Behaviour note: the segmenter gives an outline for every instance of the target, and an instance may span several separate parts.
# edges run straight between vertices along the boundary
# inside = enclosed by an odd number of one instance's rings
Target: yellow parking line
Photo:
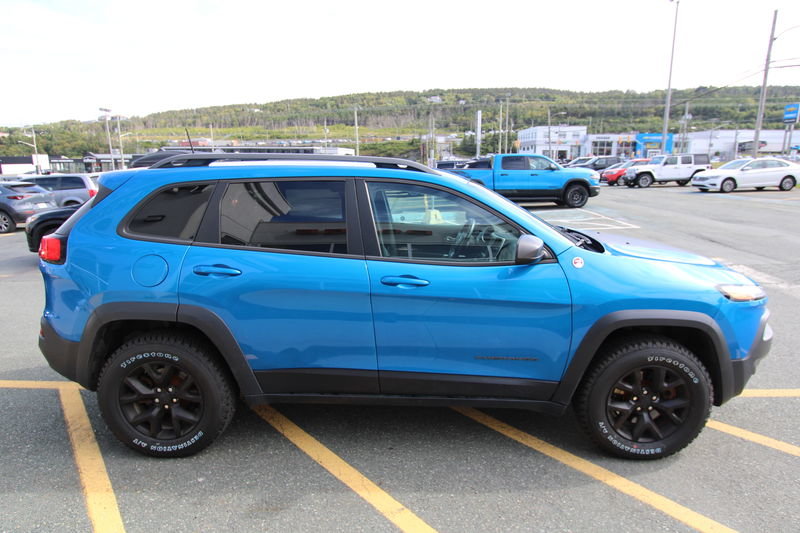
[[[79,389],[75,387],[69,388],[59,388],[59,393],[66,423],[83,491],[89,518],[95,532],[125,532],[115,495],[87,413]]]
[[[775,449],[788,454],[800,457],[800,447],[762,435],[717,421],[709,420],[707,426],[717,430],[767,447]]]
[[[279,412],[270,406],[255,406],[254,411],[285,437],[315,461],[352,490],[401,530],[405,532],[435,532],[435,530],[408,509],[317,440]]]
[[[19,380],[0,380],[0,388],[40,389],[76,390],[82,389],[77,383],[64,381],[41,381]]]
[[[762,398],[800,397],[800,389],[746,389],[741,393],[741,397]]]
[[[481,424],[570,467],[652,507],[699,531],[706,532],[730,532],[735,531],[709,518],[683,506],[640,485],[597,465],[548,443],[475,409],[456,407],[455,410]]]
[[[64,414],[85,499],[88,515],[94,531],[100,533],[125,531],[115,495],[89,419],[79,389],[74,388],[60,388],[59,393]]]

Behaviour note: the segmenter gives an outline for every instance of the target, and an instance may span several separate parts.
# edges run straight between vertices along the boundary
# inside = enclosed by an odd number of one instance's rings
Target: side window
[[[692,159],[693,159],[691,155],[684,155],[686,156],[681,156],[681,162],[682,164],[691,165],[692,163]]]
[[[80,177],[76,176],[63,176],[61,179],[61,183],[59,187],[60,190],[75,189],[82,189],[86,187],[83,181]]]
[[[529,158],[522,156],[508,156],[502,158],[502,169],[507,170],[529,170],[527,159]]]
[[[222,244],[301,251],[348,254],[346,234],[345,181],[256,181],[246,183],[235,183],[228,186],[220,205],[220,233],[219,242]]]
[[[535,170],[545,170],[550,169],[550,162],[545,159],[537,157],[528,157],[529,161],[530,169]]]
[[[700,165],[705,165],[709,164],[709,158],[708,154],[698,154],[694,155],[694,163]]]
[[[58,182],[58,177],[46,177],[44,178],[38,178],[31,181],[37,185],[48,190],[48,191],[52,191],[56,189]]]
[[[501,218],[463,198],[451,193],[430,187],[401,183],[368,182],[369,195],[375,220],[378,239],[383,257],[419,260],[467,263],[472,262],[509,262],[514,260],[519,231]]]
[[[170,187],[161,191],[140,206],[128,223],[128,231],[138,235],[181,240],[190,240],[194,239],[211,194],[214,188],[214,184],[195,184]]]
[[[678,158],[675,156],[671,156],[666,158],[665,165],[674,165],[678,164]]]

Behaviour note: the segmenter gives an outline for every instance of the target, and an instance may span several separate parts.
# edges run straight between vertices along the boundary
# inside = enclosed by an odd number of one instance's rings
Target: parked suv
[[[691,442],[702,429],[712,409],[740,393],[773,340],[764,293],[752,280],[704,257],[649,243],[552,226],[503,197],[467,179],[404,160],[382,158],[248,154],[192,154],[170,157],[145,170],[112,172],[100,179],[100,192],[55,232],[43,238],[40,253],[46,296],[39,345],[52,368],[96,393],[102,416],[115,435],[130,448],[155,457],[188,456],[208,446],[229,425],[239,396],[249,403],[322,402],[444,404],[523,408],[558,415],[573,405],[586,432],[605,451],[627,458],[649,459],[670,456]]]
[[[681,154],[677,155],[661,155],[653,157],[648,164],[629,167],[624,176],[625,182],[628,186],[646,188],[657,182],[662,183],[674,181],[683,186],[687,185],[697,173],[707,170],[712,168],[707,154]]]
[[[569,168],[573,168],[577,167],[582,168],[589,168],[597,171],[601,171],[611,166],[619,163],[623,161],[622,157],[612,156],[598,156],[590,157],[581,157],[574,160],[566,166]]]
[[[30,216],[56,207],[53,194],[36,185],[20,181],[0,182],[0,234],[15,232],[18,223],[22,223]]]
[[[49,191],[53,192],[56,201],[59,207],[76,206],[82,204],[96,194],[98,188],[96,182],[98,175],[80,174],[49,174],[51,175],[34,176],[21,178],[24,181],[34,183]]]

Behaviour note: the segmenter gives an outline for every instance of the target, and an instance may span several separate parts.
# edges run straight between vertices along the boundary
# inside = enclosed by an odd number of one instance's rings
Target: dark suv
[[[702,429],[712,408],[739,394],[772,342],[764,291],[748,278],[701,256],[623,238],[601,237],[547,224],[505,198],[465,178],[399,159],[319,156],[188,154],[165,159],[148,169],[110,173],[101,178],[99,193],[40,245],[41,267],[47,295],[39,344],[52,368],[96,393],[102,415],[114,434],[129,447],[153,456],[186,456],[207,446],[229,425],[239,396],[247,402],[326,402],[444,404],[524,408],[559,415],[572,403],[583,426],[600,448],[627,458],[661,458],[684,448]]]

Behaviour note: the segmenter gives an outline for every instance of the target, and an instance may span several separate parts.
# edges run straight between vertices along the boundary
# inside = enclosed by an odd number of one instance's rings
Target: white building
[[[573,159],[581,155],[581,148],[587,136],[587,128],[583,126],[571,126],[563,124],[547,126],[537,126],[518,131],[519,153],[533,153],[545,155],[556,160]]]

